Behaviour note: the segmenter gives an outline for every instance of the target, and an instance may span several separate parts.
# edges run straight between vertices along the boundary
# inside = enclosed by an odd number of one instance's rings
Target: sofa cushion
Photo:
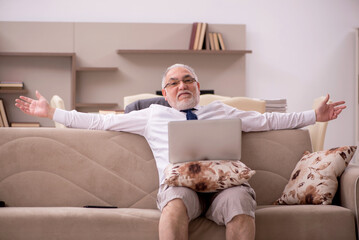
[[[217,160],[208,160],[206,161],[199,161],[171,164],[165,169],[165,183],[171,186],[181,186],[188,187],[198,192],[215,192],[230,187],[240,185],[249,180],[255,173],[255,172],[239,161]]]
[[[170,106],[164,97],[154,97],[156,98],[142,99],[138,100],[129,104],[125,107],[125,113],[128,113],[132,111],[135,111],[147,108],[151,105],[153,104],[157,104],[165,106],[170,107]]]
[[[311,153],[307,152],[297,164],[293,171],[290,179],[284,190],[282,196],[274,204],[331,204],[337,189],[338,185],[337,177],[339,177],[349,163],[356,150],[356,146],[352,146],[350,147],[345,147],[335,148],[328,150]]]
[[[316,239],[336,240],[340,239],[351,240],[356,240],[355,231],[355,219],[351,210],[340,206],[330,205],[262,205],[257,207],[256,212],[256,240],[266,240],[270,239],[281,240],[293,240]]]
[[[9,207],[0,209],[0,239],[5,240],[18,240],[25,239],[29,240],[48,239],[79,240],[96,240],[100,239],[117,240],[158,239],[158,222],[160,215],[160,211],[153,209],[133,209],[129,208],[107,209],[96,209],[69,207]]]
[[[112,240],[137,240],[141,239],[152,240],[158,239],[158,227],[160,216],[160,211],[156,209],[123,208],[111,209],[95,209],[72,207],[9,207],[0,209],[0,240],[20,240],[24,239],[28,240],[51,239],[74,240],[97,240],[101,239]],[[213,221],[200,217],[191,222],[189,226],[189,239],[204,240],[225,239],[225,227],[217,225]]]

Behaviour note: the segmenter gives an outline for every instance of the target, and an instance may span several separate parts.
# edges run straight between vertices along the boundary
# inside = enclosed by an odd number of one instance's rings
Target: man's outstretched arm
[[[36,90],[36,94],[37,100],[29,98],[24,96],[20,96],[19,99],[14,100],[16,101],[15,106],[17,107],[23,112],[30,115],[39,117],[48,118],[52,120],[55,110],[56,109],[51,107],[46,99],[37,91]]]

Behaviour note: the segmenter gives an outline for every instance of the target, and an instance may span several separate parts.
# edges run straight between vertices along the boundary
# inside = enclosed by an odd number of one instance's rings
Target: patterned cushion
[[[188,187],[198,192],[214,192],[234,186],[240,185],[249,180],[255,172],[239,161],[215,160],[208,160],[206,161],[198,161],[174,164],[170,164],[165,170],[165,183],[171,186],[181,186]]]
[[[316,152],[312,153],[306,152],[298,163],[293,171],[290,179],[284,190],[282,195],[274,204],[280,205],[281,204],[331,204],[337,189],[338,185],[337,177],[340,176],[352,158],[356,150],[356,146],[346,147],[334,148],[329,150]]]

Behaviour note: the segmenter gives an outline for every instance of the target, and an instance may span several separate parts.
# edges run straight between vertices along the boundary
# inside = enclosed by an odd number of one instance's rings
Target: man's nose
[[[179,89],[186,89],[187,88],[187,84],[186,84],[182,81],[179,82],[179,87],[178,85]]]

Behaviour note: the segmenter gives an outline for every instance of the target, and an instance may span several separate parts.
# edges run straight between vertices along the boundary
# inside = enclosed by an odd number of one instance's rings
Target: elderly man
[[[186,120],[186,113],[180,110],[191,110],[190,114],[194,113],[198,119],[241,118],[243,131],[261,131],[279,129],[298,128],[313,124],[317,121],[327,121],[335,119],[345,107],[343,101],[328,104],[329,94],[317,109],[298,113],[269,113],[261,114],[253,111],[247,112],[236,109],[219,102],[214,102],[206,106],[199,106],[199,93],[200,85],[193,69],[183,64],[174,64],[167,69],[162,80],[162,93],[172,108],[154,104],[148,108],[121,115],[105,115],[81,113],[74,111],[67,111],[51,108],[45,98],[36,92],[37,100],[22,96],[16,100],[16,106],[25,113],[40,117],[46,117],[69,127],[132,132],[144,136],[150,145],[156,161],[160,182],[160,187],[157,199],[157,206],[162,211],[159,226],[159,233],[160,239],[188,239],[188,223],[202,214],[219,225],[226,225],[226,239],[254,239],[255,231],[255,224],[254,220],[256,204],[254,191],[247,183],[240,186],[229,188],[213,194],[199,194],[188,188],[180,187],[170,187],[164,184],[164,169],[169,164],[168,157],[168,122],[173,121]]]

